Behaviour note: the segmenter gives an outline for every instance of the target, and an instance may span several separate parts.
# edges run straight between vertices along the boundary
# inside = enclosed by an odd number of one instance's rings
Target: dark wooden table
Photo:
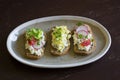
[[[0,80],[75,80],[120,80],[120,1],[118,0],[0,0],[0,50]],[[91,18],[98,21],[99,22],[105,26],[109,31],[111,35],[112,39],[112,44],[110,49],[104,57],[103,57],[99,60],[93,63],[83,66],[71,68],[63,69],[52,69],[34,68],[23,64],[17,61],[11,56],[7,50],[6,45],[6,40],[10,32],[19,25],[29,20],[30,20],[47,16],[53,16],[56,15],[70,15],[83,16]]]

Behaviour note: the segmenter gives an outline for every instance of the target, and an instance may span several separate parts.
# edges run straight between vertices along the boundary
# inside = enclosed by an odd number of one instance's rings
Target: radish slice
[[[38,50],[38,49],[42,48],[45,44],[45,42],[41,41],[40,40],[40,45],[37,44],[37,42],[33,45],[32,45],[34,49]]]
[[[77,33],[82,35],[84,36],[87,36],[88,34],[88,32],[84,30],[81,30]]]
[[[77,33],[82,30],[89,32],[88,31],[88,27],[86,26],[79,26],[76,30]]]

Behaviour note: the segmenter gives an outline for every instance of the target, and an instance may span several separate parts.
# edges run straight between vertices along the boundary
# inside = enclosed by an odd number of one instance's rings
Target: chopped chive
[[[83,36],[84,35],[80,34],[78,35],[81,40],[83,37]]]
[[[87,38],[87,36],[84,37]]]
[[[37,45],[40,45],[39,41],[38,43],[37,41]]]
[[[79,26],[85,24],[83,22],[79,22],[75,25]]]

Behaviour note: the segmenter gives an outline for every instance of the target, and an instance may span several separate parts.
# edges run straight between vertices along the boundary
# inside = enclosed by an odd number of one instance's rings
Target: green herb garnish
[[[40,45],[40,42],[37,42],[37,45]]]
[[[41,29],[35,28],[30,28],[32,29],[28,29],[26,33],[26,38],[29,39],[33,38],[33,37],[38,40],[42,38],[43,31]]]
[[[84,24],[85,23],[81,22],[79,22],[75,25],[80,26]]]
[[[87,36],[84,37],[87,38]]]
[[[81,39],[84,37],[82,36],[84,35],[80,34],[77,36]]]
[[[54,34],[56,38],[61,38],[62,34],[62,30],[63,29],[59,28],[57,29],[52,33]]]

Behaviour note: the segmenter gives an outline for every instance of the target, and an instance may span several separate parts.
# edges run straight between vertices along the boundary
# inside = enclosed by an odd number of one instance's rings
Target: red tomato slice
[[[90,45],[91,41],[90,43],[90,39],[86,40],[80,44],[83,46],[87,46]]]
[[[33,37],[30,41],[29,39],[28,41],[30,45],[34,45],[36,41]]]

